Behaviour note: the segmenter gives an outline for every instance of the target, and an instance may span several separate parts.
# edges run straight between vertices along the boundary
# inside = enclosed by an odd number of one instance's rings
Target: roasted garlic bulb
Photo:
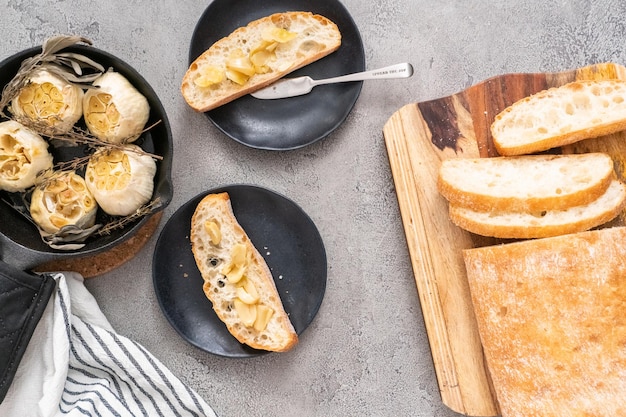
[[[94,225],[98,206],[93,196],[87,187],[83,178],[73,171],[64,171],[56,173],[35,188],[32,195],[30,207],[30,213],[33,219],[43,231],[52,234],[57,233],[64,225],[75,225],[82,228],[87,228]]]
[[[147,100],[124,76],[117,72],[110,70],[96,79],[92,84],[98,88],[89,88],[83,97],[83,111],[86,124],[90,132],[99,139],[111,143],[132,142],[139,137],[149,117],[150,108]]]
[[[36,72],[30,77],[30,81],[11,102],[11,111],[18,118],[25,118],[37,123],[44,123],[60,133],[68,132],[81,117],[83,113],[82,108],[83,90],[78,86],[42,68]]]
[[[15,121],[0,122],[0,189],[11,192],[21,192],[33,186],[39,172],[53,168],[53,157],[48,151],[48,144],[41,136]]]
[[[154,178],[156,171],[156,163],[152,157],[142,152],[138,146],[130,144],[121,149],[102,149],[98,151],[91,157],[86,169],[85,176],[86,183],[102,210],[109,214],[125,216],[131,214],[151,199],[154,186]]]

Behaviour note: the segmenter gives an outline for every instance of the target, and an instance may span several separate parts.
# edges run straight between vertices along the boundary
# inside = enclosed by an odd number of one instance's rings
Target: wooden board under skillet
[[[471,416],[498,416],[498,406],[483,358],[482,349],[474,316],[461,253],[462,249],[498,243],[503,240],[480,237],[462,230],[449,221],[447,201],[437,192],[436,179],[441,160],[448,158],[497,156],[489,129],[496,115],[515,101],[544,89],[562,85],[575,80],[598,79],[626,79],[626,67],[613,63],[603,63],[573,70],[553,73],[509,74],[494,77],[448,97],[406,105],[393,114],[383,128],[383,132],[395,185],[417,289],[428,336],[443,403],[456,412]],[[599,151],[607,152],[613,157],[617,174],[624,182],[624,168],[626,161],[626,131],[600,138],[587,140],[556,150],[565,153],[577,153]],[[626,224],[623,212],[610,226]]]

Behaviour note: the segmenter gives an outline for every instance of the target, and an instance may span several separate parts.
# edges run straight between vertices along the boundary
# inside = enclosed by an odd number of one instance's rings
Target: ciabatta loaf
[[[228,36],[219,40],[197,58],[189,67],[182,81],[181,92],[187,103],[196,111],[205,112],[269,85],[289,73],[324,57],[338,49],[341,44],[341,34],[336,24],[325,17],[308,12],[287,12],[274,14],[254,21],[245,26],[237,29]]]
[[[483,211],[477,211],[464,207],[450,205],[449,210],[450,219],[461,228],[480,235],[500,238],[523,239],[548,237],[584,231],[603,224],[615,218],[623,211],[626,204],[626,187],[618,180],[613,180],[604,194],[597,199],[586,205],[576,206],[561,210],[552,210],[533,212]]]
[[[558,210],[590,203],[604,193],[615,175],[613,161],[609,155],[602,153],[587,153],[563,155],[529,155],[510,157],[476,158],[455,158],[442,161],[438,178],[438,190],[452,205],[464,207],[477,211],[533,212],[547,210]]]
[[[298,337],[283,306],[270,270],[265,261],[236,219],[227,193],[208,194],[201,200],[192,216],[190,237],[194,258],[204,280],[203,289],[217,315],[225,324],[231,334],[240,342],[256,349],[281,352],[291,349],[298,342]]]
[[[577,417],[585,416],[604,417],[624,416],[626,411],[626,252],[626,228],[616,227],[545,239],[539,239],[467,250],[463,252],[471,296],[486,361],[503,417],[525,417],[542,416]]]
[[[491,126],[491,131],[494,144],[500,155],[516,155],[533,153],[573,143],[585,139],[610,134],[626,129],[626,80],[595,80],[593,81],[577,81],[545,90],[516,102],[497,115]]]

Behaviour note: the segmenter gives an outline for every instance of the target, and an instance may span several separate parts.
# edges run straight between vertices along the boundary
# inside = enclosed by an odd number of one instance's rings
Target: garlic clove
[[[52,234],[57,233],[64,225],[77,225],[84,228],[94,226],[98,206],[93,196],[87,188],[84,179],[72,171],[61,171],[54,174],[36,187],[31,195],[30,214],[37,225],[46,232]]]
[[[297,37],[297,33],[288,31],[286,29],[275,26],[265,29],[262,34],[262,39],[268,43],[272,42],[285,43],[291,41]]]
[[[259,301],[260,297],[254,284],[250,279],[245,279],[241,281],[236,289],[236,293],[238,298],[242,301],[247,304],[255,304]]]
[[[210,66],[205,69],[200,76],[197,77],[193,82],[200,87],[210,87],[217,84],[221,83],[225,78],[225,74],[224,70],[214,66]]]
[[[78,86],[42,68],[30,77],[29,84],[22,88],[19,93],[11,102],[11,110],[17,119],[26,119],[36,123],[43,123],[53,128],[56,133],[67,133],[83,115],[83,90]]]
[[[246,304],[241,299],[235,298],[233,303],[236,311],[242,323],[247,327],[252,327],[256,321],[257,315],[257,309],[256,305]]]
[[[245,265],[231,265],[228,270],[228,271],[229,272],[224,274],[227,278],[230,283],[235,284],[239,282],[244,276],[246,269]]]
[[[249,78],[250,77],[240,72],[229,69],[226,69],[225,74],[226,74],[226,78],[240,85],[245,85],[247,82]]]
[[[83,110],[85,122],[90,132],[99,139],[111,143],[132,142],[138,138],[149,118],[150,107],[147,100],[124,76],[117,72],[110,70],[95,79],[93,85],[99,88],[89,88],[83,97]]]
[[[236,57],[231,59],[226,62],[226,68],[233,71],[236,71],[244,75],[249,77],[255,74],[255,70],[254,66],[250,60],[247,56]]]
[[[221,230],[217,222],[211,220],[207,220],[204,224],[204,228],[208,235],[212,245],[217,246],[220,244],[222,237]]]
[[[130,215],[151,199],[154,186],[154,177],[156,173],[156,163],[152,157],[141,152],[141,148],[135,145],[130,144],[118,149],[102,149],[96,152],[90,159],[85,172],[86,185],[95,198],[102,210],[111,215],[118,215],[123,216]]]
[[[238,84],[244,85],[251,76],[255,74],[255,68],[249,57],[240,49],[236,49],[231,52],[225,63],[225,77]]]
[[[53,157],[48,151],[48,144],[41,136],[16,121],[5,121],[0,124],[0,189],[11,192],[20,192],[34,185],[38,174],[42,171],[51,169],[53,165]]]
[[[255,330],[260,332],[265,330],[274,313],[273,309],[265,305],[259,304],[261,305],[257,305],[257,314],[253,326]]]
[[[246,258],[247,250],[246,245],[242,243],[238,243],[233,246],[231,252],[231,256],[232,260],[231,261],[234,265],[239,266],[244,266],[246,262]]]

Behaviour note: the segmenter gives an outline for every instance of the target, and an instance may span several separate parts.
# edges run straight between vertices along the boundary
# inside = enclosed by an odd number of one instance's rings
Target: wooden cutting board
[[[480,237],[461,230],[449,221],[447,202],[439,194],[436,187],[436,178],[441,160],[448,158],[497,156],[490,134],[489,127],[497,114],[515,101],[544,89],[583,79],[626,79],[626,67],[611,63],[604,63],[574,70],[555,73],[509,74],[494,77],[454,95],[434,100],[408,104],[393,114],[384,126],[383,132],[395,185],[416,284],[443,403],[456,412],[471,416],[495,416],[499,414],[497,403],[483,358],[482,349],[474,316],[461,253],[462,249],[500,243],[495,239]],[[564,153],[601,151],[608,152],[613,157],[618,175],[623,181],[626,158],[626,132],[584,141],[559,150]],[[623,214],[611,224],[625,224]]]

